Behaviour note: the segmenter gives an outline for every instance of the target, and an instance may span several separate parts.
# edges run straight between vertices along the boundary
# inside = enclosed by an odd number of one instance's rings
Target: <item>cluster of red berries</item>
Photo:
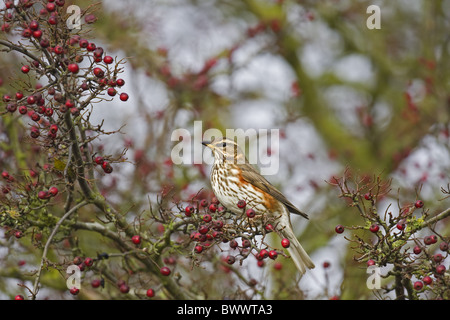
[[[94,162],[98,165],[100,165],[104,172],[108,174],[112,172],[113,170],[111,164],[102,157],[100,156],[98,156],[94,158]]]
[[[78,35],[74,35],[69,39],[58,38],[54,33],[53,26],[59,25],[61,15],[59,7],[64,6],[65,0],[48,0],[34,20],[24,22],[20,19],[16,19],[17,12],[30,8],[36,2],[32,1],[20,1],[16,4],[11,0],[5,0],[4,22],[1,26],[1,31],[9,33],[13,25],[20,25],[21,37],[31,42],[41,52],[42,59],[39,55],[35,55],[36,59],[21,67],[21,72],[28,75],[32,70],[36,71],[36,77],[40,77],[45,73],[60,74],[61,78],[77,74],[82,70],[87,71],[80,77],[86,80],[72,92],[66,92],[66,97],[60,92],[56,92],[58,85],[44,88],[40,85],[30,94],[26,96],[21,92],[17,92],[14,97],[7,95],[3,96],[7,112],[14,113],[17,109],[20,114],[29,116],[36,124],[31,126],[30,135],[34,139],[40,137],[43,127],[48,129],[48,138],[56,139],[56,131],[49,126],[58,121],[52,118],[55,112],[60,116],[68,111],[74,116],[79,116],[86,103],[79,99],[84,91],[89,90],[97,95],[105,92],[112,97],[117,94],[117,88],[122,87],[126,82],[122,79],[117,79],[117,69],[110,70],[109,66],[115,62],[112,56],[104,55],[104,48],[98,47],[94,43],[82,38]],[[93,62],[84,67],[80,67],[80,64],[86,57],[92,58]],[[127,93],[123,92],[119,96],[121,101],[127,101],[129,97]],[[52,55],[52,65],[46,66],[45,61]],[[50,66],[54,71],[48,71]]]

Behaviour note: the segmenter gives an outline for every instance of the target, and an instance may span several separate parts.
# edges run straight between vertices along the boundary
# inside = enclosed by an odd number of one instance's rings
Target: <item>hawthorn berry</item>
[[[72,287],[69,292],[73,295],[78,295],[80,290],[78,288],[74,287]]]
[[[110,56],[105,56],[103,59],[103,60],[106,64],[110,64],[113,63],[113,58]]]
[[[99,279],[94,279],[91,281],[91,285],[93,288],[97,288],[100,287],[101,283],[101,280]]]
[[[416,208],[421,208],[425,205],[424,204],[422,200],[417,200],[414,205],[415,205]]]
[[[121,93],[119,97],[121,101],[127,101],[129,97],[127,93]]]
[[[413,249],[414,254],[420,254],[422,251],[421,247],[416,245]]]
[[[443,259],[443,258],[442,254],[438,253],[438,254],[433,255],[433,260],[437,263],[441,262]]]
[[[232,240],[231,240],[229,244],[230,248],[234,249],[238,247],[238,242],[234,239]]]
[[[268,257],[269,256],[269,252],[265,249],[261,249],[258,255],[258,256],[260,259],[264,259]]]
[[[211,213],[215,213],[217,210],[217,205],[215,204],[210,204],[209,209],[209,210]]]
[[[49,195],[48,191],[39,191],[38,194],[38,198],[42,200],[44,200],[49,199],[50,195]]]
[[[373,266],[377,263],[372,259],[369,259],[367,262],[367,266]]]
[[[203,247],[202,245],[198,245],[194,247],[195,252],[197,253],[201,253],[203,251]]]
[[[20,231],[16,231],[14,234],[14,236],[18,239],[20,239],[23,235],[24,234]]]
[[[94,158],[94,162],[99,165],[102,165],[104,162],[105,161],[103,157],[99,156],[98,156]]]
[[[48,195],[52,197],[56,196],[57,195],[59,191],[57,187],[51,187],[48,191]]]
[[[79,72],[79,67],[77,63],[73,63],[69,64],[67,68],[70,72],[75,74]]]
[[[365,194],[364,197],[366,200],[371,200],[372,198],[372,196],[370,192],[369,192]]]
[[[416,281],[414,284],[414,288],[417,292],[418,291],[422,290],[423,286],[423,282],[421,281]]]
[[[270,252],[269,250],[268,256],[270,259],[275,260],[277,258],[278,254],[276,250],[271,250]]]
[[[446,269],[446,267],[445,266],[441,264],[441,265],[436,266],[436,273],[441,275],[445,273]]]
[[[200,205],[203,207],[207,207],[208,205],[208,201],[206,199],[202,199],[200,202]]]
[[[251,209],[246,210],[246,213],[247,217],[252,218],[254,218],[256,214],[254,210],[250,208]]]
[[[113,170],[113,169],[109,162],[105,161],[102,164],[102,168],[104,172],[108,174],[112,172]]]
[[[212,218],[210,214],[205,214],[204,216],[203,214],[202,220],[205,222],[209,222],[213,219]]]
[[[121,79],[117,79],[116,82],[117,86],[121,87],[122,86],[125,84],[125,80]]]
[[[440,250],[446,252],[444,251],[448,251],[449,245],[448,247],[448,243],[444,242],[441,242],[439,246]]]
[[[160,269],[160,273],[164,276],[169,276],[171,274],[171,270],[167,267],[165,266],[161,268]]]
[[[14,299],[15,300],[24,300],[24,297],[21,295],[16,295]]]
[[[131,239],[133,243],[137,245],[141,243],[141,237],[138,235],[134,235]]]
[[[272,232],[274,229],[273,225],[272,224],[268,224],[265,226],[265,230],[268,232]]]
[[[99,78],[103,78],[104,76],[104,72],[101,68],[97,67],[93,69],[93,72],[95,76]]]
[[[433,281],[431,277],[427,276],[425,276],[422,280],[424,284],[428,285],[432,284]]]
[[[374,233],[378,232],[379,230],[379,226],[376,224],[372,224],[370,227],[370,231]]]
[[[155,294],[154,290],[151,288],[146,291],[146,296],[150,298],[154,296]]]
[[[93,265],[94,261],[92,258],[88,257],[87,256],[84,260],[84,264],[88,267],[91,267]]]
[[[195,212],[195,208],[191,205],[190,205],[186,207],[185,210],[185,214],[188,218],[189,217]]]
[[[231,265],[235,263],[235,257],[230,255],[228,255],[225,259],[226,263],[227,263]]]
[[[129,287],[126,283],[122,284],[121,284],[119,288],[120,292],[125,294],[129,292],[130,288]]]
[[[238,208],[244,208],[246,205],[246,201],[244,200],[239,200],[237,203]]]
[[[30,71],[30,66],[26,65],[25,65],[21,67],[21,71],[26,74]]]
[[[343,233],[345,229],[344,226],[340,225],[337,225],[335,228],[335,232],[339,234]]]
[[[285,248],[289,248],[290,244],[290,243],[289,239],[285,238],[281,240],[281,245]]]

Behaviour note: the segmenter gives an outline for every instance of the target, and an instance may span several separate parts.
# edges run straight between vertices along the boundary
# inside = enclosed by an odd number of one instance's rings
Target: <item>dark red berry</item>
[[[273,250],[269,251],[268,255],[270,259],[275,260],[277,258],[278,254],[276,250]]]
[[[247,209],[246,212],[247,217],[252,218],[254,218],[256,214],[254,210],[250,208],[251,209]]]
[[[337,225],[335,228],[335,232],[339,234],[343,233],[345,228],[343,228],[345,227],[341,225]]]
[[[290,243],[289,239],[285,238],[281,240],[281,245],[285,248],[289,248],[290,244]]]
[[[417,200],[415,203],[415,207],[417,208],[421,208],[425,205],[424,204],[422,200]]]
[[[160,273],[164,276],[169,276],[171,274],[171,270],[167,267],[163,267],[160,269]]]
[[[244,200],[239,200],[237,203],[238,208],[244,208],[246,205],[246,201]]]
[[[379,226],[376,224],[372,224],[370,227],[370,231],[374,233],[378,232],[379,230]]]
[[[446,269],[446,267],[445,266],[441,264],[441,265],[436,266],[436,273],[441,275],[445,273]]]
[[[227,256],[225,260],[226,262],[226,263],[230,264],[230,265],[235,263],[235,257],[230,255],[228,256]]]
[[[88,257],[86,259],[85,257],[84,263],[87,267],[91,267],[93,264],[94,260],[92,258]]]
[[[195,212],[195,208],[192,206],[190,205],[186,207],[185,210],[185,215],[189,217]]]
[[[414,284],[414,288],[417,292],[418,291],[422,290],[423,286],[423,282],[421,281],[416,281]]]
[[[127,93],[121,93],[120,96],[119,95],[121,101],[127,101],[129,97]]]
[[[424,284],[428,285],[432,284],[433,281],[431,277],[427,276],[426,276],[422,279],[423,283],[426,283]]]
[[[141,243],[141,237],[138,235],[134,235],[131,240],[132,240],[133,243],[137,245]]]
[[[150,289],[147,290],[146,295],[146,296],[150,298],[154,296],[155,294],[154,290],[150,288]]]

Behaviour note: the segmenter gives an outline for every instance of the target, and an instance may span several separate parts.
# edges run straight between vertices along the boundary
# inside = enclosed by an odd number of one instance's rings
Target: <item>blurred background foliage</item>
[[[105,0],[99,4],[95,14],[97,19],[89,35],[97,44],[127,60],[126,78],[130,99],[125,107],[98,104],[95,109],[97,118],[117,129],[123,122],[125,134],[105,137],[103,149],[118,152],[125,145],[129,161],[102,182],[104,193],[114,201],[122,213],[129,210],[137,214],[148,206],[148,195],[152,200],[167,187],[175,187],[174,197],[186,200],[201,189],[210,190],[208,165],[185,164],[177,166],[170,162],[170,152],[175,142],[171,141],[171,133],[179,127],[193,131],[193,121],[202,121],[202,129],[217,128],[224,132],[228,128],[280,129],[282,138],[279,146],[280,173],[267,178],[275,184],[300,208],[310,214],[310,221],[293,220],[301,242],[316,262],[316,269],[308,273],[299,285],[309,298],[337,295],[344,299],[374,298],[365,285],[367,276],[365,266],[356,263],[347,242],[333,232],[336,224],[350,225],[362,223],[357,211],[338,197],[338,191],[325,182],[342,175],[345,169],[358,177],[393,179],[393,194],[380,203],[379,213],[390,204],[411,202],[420,196],[433,214],[449,206],[448,201],[441,201],[440,187],[449,184],[450,45],[450,0],[380,1],[332,0],[321,1],[261,0],[228,1],[224,0],[183,0],[177,1],[135,0],[121,1]],[[4,91],[8,90],[8,76],[17,73],[19,61],[6,54],[0,54],[0,72]],[[381,7],[381,29],[368,29],[365,23],[372,13],[365,12],[372,3]],[[287,262],[282,278],[293,277],[295,269]],[[324,278],[323,261],[331,261],[330,275]],[[72,2],[84,9],[93,2],[78,0]],[[218,279],[206,285],[219,292]],[[450,233],[447,220],[441,227],[444,235]],[[89,238],[84,237],[85,247],[89,250]],[[192,272],[191,281],[202,275]],[[280,297],[276,298],[296,298],[296,294]],[[212,296],[219,297],[227,293],[217,292]]]

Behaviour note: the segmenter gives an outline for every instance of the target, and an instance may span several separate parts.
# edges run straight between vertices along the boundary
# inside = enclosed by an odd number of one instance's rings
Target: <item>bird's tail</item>
[[[293,261],[302,276],[306,271],[306,269],[313,269],[315,266],[311,259],[307,253],[303,248],[297,239],[291,228],[284,228],[281,232],[284,237],[290,241],[290,245],[288,249],[287,249]]]

